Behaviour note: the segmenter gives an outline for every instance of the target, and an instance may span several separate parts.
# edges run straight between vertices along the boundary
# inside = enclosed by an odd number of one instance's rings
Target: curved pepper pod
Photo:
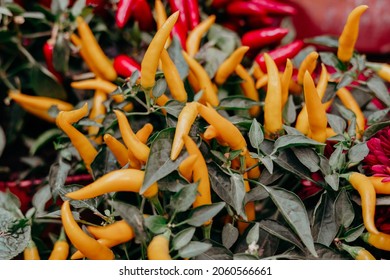
[[[382,232],[376,233],[377,234],[368,232],[362,235],[362,239],[369,244],[380,250],[390,251],[390,235]]]
[[[93,198],[107,193],[114,192],[124,191],[125,192],[132,192],[139,193],[143,183],[144,179],[144,171],[136,169],[120,169],[109,172],[90,184],[80,189],[66,194],[67,197],[72,199],[79,200]],[[157,195],[158,189],[157,183],[153,183],[144,193],[143,196],[147,198],[151,198]]]
[[[149,260],[170,260],[172,259],[169,253],[169,236],[168,238],[165,234],[161,234],[153,237],[147,248],[147,256]]]

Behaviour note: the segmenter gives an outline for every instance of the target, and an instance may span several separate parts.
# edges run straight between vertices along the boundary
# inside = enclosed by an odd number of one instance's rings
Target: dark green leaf
[[[167,113],[177,118],[182,110],[185,104],[184,104],[181,102],[174,100],[170,100],[165,104],[165,108],[167,112]]]
[[[81,200],[72,200],[65,196],[67,193],[75,191],[80,189],[84,187],[84,186],[76,184],[71,184],[63,187],[64,188],[60,190],[60,196],[63,201],[68,200],[69,200],[72,207],[81,209],[86,208],[90,209],[92,212],[99,213],[98,209],[97,208],[102,197],[101,196],[89,199]]]
[[[300,241],[291,230],[278,222],[273,220],[262,220],[262,221],[258,223],[261,229],[262,229],[275,236],[296,246],[302,250],[304,250],[304,249],[301,242]]]
[[[223,27],[223,26],[216,24],[214,24],[210,29],[207,35],[209,41],[214,42],[216,46],[222,50],[226,55],[227,56],[231,54],[236,48],[240,43],[240,39],[237,34],[237,33]]]
[[[209,243],[202,242],[196,241],[191,241],[185,246],[180,249],[178,253],[180,257],[185,258],[190,258],[195,257],[205,252],[211,248],[213,246]]]
[[[160,234],[164,233],[167,229],[167,220],[165,217],[157,215],[153,215],[145,218],[145,225],[149,230],[155,234]]]
[[[238,215],[242,217],[243,219],[247,219],[244,206],[244,200],[246,192],[245,189],[243,176],[240,174],[233,173],[231,176],[230,181],[232,186],[232,190],[231,195],[233,203],[231,205]]]
[[[382,101],[385,105],[389,107],[390,105],[390,96],[389,96],[387,88],[384,82],[381,78],[374,76],[367,81],[367,85],[370,90],[374,92],[375,96]]]
[[[304,134],[298,130],[293,127],[287,125],[283,125],[283,128],[285,132],[289,135],[299,135],[304,136]]]
[[[264,135],[263,131],[259,122],[254,118],[252,121],[252,122],[248,135],[251,145],[253,148],[258,149],[263,141],[264,139]]]
[[[287,124],[291,124],[295,122],[297,114],[295,106],[292,95],[289,95],[287,102],[283,109],[283,118]]]
[[[55,128],[46,130],[40,135],[36,138],[34,142],[31,146],[29,151],[30,155],[35,155],[36,152],[40,149],[44,147],[44,145],[49,143],[52,144],[52,141],[61,134],[61,131],[59,129]],[[1,132],[0,134],[0,147],[1,145]],[[0,156],[1,154],[1,146],[0,148]]]
[[[20,210],[21,204],[20,199],[8,189],[5,192],[3,191],[0,192],[0,209],[3,209],[9,212],[14,216],[18,218],[25,218]]]
[[[340,63],[337,57],[334,53],[328,52],[319,52],[319,53],[321,60],[325,65],[332,66],[335,68],[339,68],[339,65]]]
[[[189,244],[189,243],[193,237],[196,229],[195,227],[189,227],[185,229],[176,234],[172,241],[173,248],[174,250],[178,250]]]
[[[304,136],[300,135],[283,135],[276,140],[275,143],[273,154],[282,149],[299,146],[324,146],[325,144],[316,141]]]
[[[70,53],[70,47],[68,43],[68,39],[65,38],[65,34],[63,32],[59,32],[57,35],[54,47],[53,54],[53,66],[55,70],[61,73],[66,73],[68,72],[68,68]]]
[[[185,179],[180,176],[179,172],[175,171],[170,174],[159,180],[158,181],[158,186],[159,190],[166,191],[175,192],[175,193],[186,187],[188,183]]]
[[[31,226],[26,224],[23,226],[18,226],[12,233],[12,230],[16,224],[18,224],[20,220],[13,212],[8,211],[4,208],[0,208],[0,233],[1,231],[0,240],[0,260],[10,260],[12,259],[24,251],[31,237]]]
[[[218,110],[247,110],[251,107],[261,105],[257,102],[249,98],[242,96],[231,96],[229,97],[223,98],[220,102],[218,106]]]
[[[292,152],[286,151],[281,151],[278,156],[274,159],[274,162],[282,168],[301,178],[311,180],[311,173],[296,157]]]
[[[251,244],[256,244],[258,242],[260,233],[259,230],[259,224],[257,223],[255,223],[250,229],[247,234],[246,238],[246,242],[249,246]]]
[[[175,130],[174,128],[168,128],[159,132],[158,134],[152,143],[150,149],[150,153],[145,169],[145,177],[142,186],[140,190],[140,194],[144,193],[151,185],[166,176],[172,172],[177,169],[181,162],[185,157],[186,153],[182,152],[176,160],[172,161],[170,158],[171,149],[174,136]]]
[[[164,94],[166,92],[167,88],[167,83],[165,79],[160,79],[156,81],[155,86],[154,86],[152,91],[153,97],[158,98]]]
[[[353,146],[349,149],[348,154],[349,164],[351,164],[355,165],[359,163],[368,155],[369,151],[368,147],[366,142],[362,143],[359,143]]]
[[[353,206],[349,198],[345,189],[341,189],[335,200],[334,207],[335,215],[337,224],[344,227],[344,228],[348,228],[352,223],[354,219],[355,215]]]
[[[332,174],[326,174],[324,178],[326,183],[335,191],[337,191],[339,188],[339,175],[338,173],[334,173]]]
[[[331,245],[337,233],[338,227],[336,223],[334,212],[334,203],[332,199],[328,193],[324,192],[315,208],[314,212],[313,225],[313,236],[316,242],[327,246]]]
[[[263,186],[269,194],[271,198],[280,211],[284,218],[294,231],[300,238],[310,252],[313,256],[317,256],[317,253],[315,251],[313,238],[311,234],[310,224],[306,209],[303,203],[299,197],[294,193],[282,188],[276,187],[269,187]]]
[[[218,69],[220,65],[226,58],[226,54],[222,51],[214,47],[209,47],[205,45],[205,48],[200,51],[197,55],[197,56],[200,60],[205,61],[204,68],[207,73],[208,73],[209,77],[213,77]]]
[[[347,126],[347,125],[345,120],[339,116],[332,114],[327,114],[327,116],[328,122],[330,126],[335,132],[339,134],[343,134],[344,133]]]
[[[345,164],[346,158],[344,151],[344,148],[340,145],[339,144],[335,150],[334,150],[329,159],[329,164],[332,170],[336,171],[341,169]]]
[[[203,224],[211,219],[217,214],[225,207],[226,203],[224,202],[218,202],[210,205],[206,205],[200,206],[191,211],[190,216],[186,221],[187,224],[197,227],[203,225]]]
[[[293,147],[292,150],[301,163],[307,167],[310,171],[314,173],[320,169],[320,165],[319,167],[320,160],[318,155],[313,149],[305,147]]]
[[[106,147],[108,146],[102,146],[102,147],[98,152],[93,161],[91,164],[92,173],[95,180],[100,177],[114,170],[118,169],[117,165],[117,161],[115,157],[111,151]]]
[[[273,174],[274,168],[274,166],[272,158],[269,156],[263,156],[259,157],[260,162],[263,164],[270,174]]]
[[[46,205],[52,197],[50,185],[45,185],[37,190],[34,194],[32,198],[32,204],[33,206],[36,210],[36,215],[40,215],[41,213],[45,213],[46,211],[45,212]]]
[[[66,179],[71,169],[70,165],[64,158],[60,157],[57,162],[51,165],[48,177],[49,182],[54,200],[56,200],[58,196],[63,190],[64,184],[65,186]]]
[[[341,88],[345,87],[351,84],[355,79],[356,78],[354,72],[346,72],[342,75],[341,79],[337,85],[336,90],[340,89]]]
[[[201,254],[194,258],[196,260],[232,260],[233,258],[232,254],[229,250],[224,247],[218,246],[213,246],[205,252]]]
[[[66,92],[63,87],[63,86],[59,84],[54,75],[45,68],[37,64],[32,67],[30,73],[30,77],[31,85],[35,93],[40,96],[45,96],[53,98],[61,99],[62,100],[66,100],[67,96]]]
[[[324,35],[320,35],[307,39],[306,40],[306,41],[316,45],[319,45],[333,48],[337,48],[338,46],[338,38],[335,36]]]
[[[182,47],[179,39],[175,36],[174,36],[170,45],[168,49],[168,52],[172,60],[176,66],[182,80],[186,77],[188,76],[189,68],[189,67],[184,58],[182,54]]]
[[[170,203],[170,205],[175,212],[183,212],[189,209],[195,200],[196,199],[198,184],[200,183],[197,182],[190,184],[187,185],[178,192],[172,196]]]
[[[135,238],[136,243],[146,244],[147,236],[145,230],[145,222],[143,214],[139,210],[138,208],[130,204],[125,203],[118,201],[114,201],[110,200],[109,203],[122,218],[130,225],[134,232]]]
[[[387,108],[382,110],[376,111],[370,114],[367,118],[367,125],[372,125],[381,121],[389,114],[390,110],[390,108]]]
[[[362,224],[358,226],[350,229],[344,234],[344,238],[346,242],[352,242],[358,239],[362,234],[365,230],[365,226]]]
[[[365,130],[363,136],[363,140],[366,141],[370,138],[376,133],[380,130],[390,125],[390,121],[385,121],[383,122],[377,123],[373,125],[372,125]]]
[[[225,224],[222,230],[222,244],[228,249],[232,247],[237,240],[239,236],[239,232],[237,228],[232,225],[231,223],[226,223],[228,224]]]
[[[246,204],[247,202],[254,201],[259,201],[269,197],[268,193],[262,187],[258,186],[253,188],[248,192],[247,191],[244,203]]]

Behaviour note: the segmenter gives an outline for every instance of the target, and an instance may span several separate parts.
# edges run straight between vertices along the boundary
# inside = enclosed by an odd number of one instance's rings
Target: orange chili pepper
[[[293,66],[292,62],[288,57],[286,61],[286,66],[282,75],[281,79],[282,97],[282,101],[281,106],[282,104],[282,111],[288,99],[290,83],[291,83],[293,71]]]
[[[106,108],[104,104],[104,103],[107,99],[107,95],[103,91],[97,90],[96,90],[93,97],[93,102],[91,110],[89,115],[89,119],[90,119],[98,123],[98,124],[102,124],[104,117],[106,113]],[[99,126],[95,126],[91,125],[88,129],[88,133],[95,142],[99,145],[102,143],[102,137],[97,135],[100,129],[100,127]]]
[[[66,260],[68,256],[69,252],[69,245],[66,239],[66,236],[63,228],[61,228],[61,232],[59,237],[55,243],[54,242],[54,246],[48,259],[49,260]]]
[[[92,198],[108,193],[113,192],[117,192],[121,191],[139,193],[144,179],[144,171],[135,169],[118,169],[105,174],[97,179],[97,180],[82,188],[72,192],[66,194],[67,197],[75,200],[79,200]],[[158,189],[157,183],[153,183],[144,193],[144,197],[151,198],[157,195]]]
[[[242,46],[233,51],[233,52],[218,68],[214,78],[215,82],[219,85],[223,84],[227,79],[236,69],[236,68],[241,62],[244,56],[249,49],[250,48],[246,46]]]
[[[179,115],[172,144],[171,152],[170,156],[171,160],[176,160],[180,153],[184,145],[183,135],[188,135],[189,132],[198,114],[197,107],[197,102],[189,102],[184,106]]]
[[[298,71],[297,80],[299,84],[302,84],[303,82],[304,76],[306,72],[307,71],[308,71],[310,75],[315,69],[317,65],[317,60],[319,56],[318,52],[314,51],[312,51],[304,58],[299,67]]]
[[[387,63],[380,63],[366,62],[366,66],[367,66],[373,69],[380,78],[387,82],[390,82],[390,65]]]
[[[121,143],[121,142],[111,135],[106,133],[103,138],[107,146],[113,154],[117,160],[121,167],[122,167],[129,163],[128,152],[128,151],[124,144]]]
[[[104,246],[108,248],[111,248],[118,245],[124,243],[120,241],[112,239],[106,239],[101,238],[95,240],[103,246]],[[71,260],[75,260],[87,257],[79,250],[78,250],[72,254],[70,258]]]
[[[361,236],[364,241],[378,249],[388,251],[390,251],[390,235],[385,233],[381,232],[375,234],[375,233],[366,232]]]
[[[184,58],[188,64],[190,69],[194,74],[199,83],[200,88],[203,90],[203,94],[201,98],[200,97],[199,102],[204,103],[208,102],[209,103],[213,106],[217,106],[219,103],[217,92],[216,92],[212,82],[208,74],[201,64],[194,59],[194,58],[190,56],[184,51],[182,51]]]
[[[283,126],[283,120],[281,107],[282,101],[282,91],[280,78],[278,69],[276,64],[272,58],[268,53],[264,53],[264,56],[267,70],[268,80],[267,92],[265,97],[263,111],[264,109],[264,127],[267,137],[277,134],[282,130]]]
[[[185,89],[184,84],[181,78],[177,68],[176,66],[171,59],[168,53],[164,48],[161,53],[162,69],[168,86],[171,94],[174,99],[179,101],[182,102],[186,102],[187,100],[187,93]]]
[[[135,237],[134,232],[131,226],[124,220],[119,220],[121,221],[115,221],[114,223],[104,226],[87,226],[88,231],[97,239],[108,239],[117,240],[121,242],[122,243],[127,242],[134,238]]]
[[[169,238],[168,231],[167,233],[154,236],[151,241],[147,247],[147,255],[149,260],[170,260],[172,259],[169,252]]]
[[[193,175],[193,171],[194,165],[195,164],[198,157],[198,155],[197,154],[193,154],[191,155],[190,155],[179,164],[178,170],[181,176],[185,178],[188,182],[192,182]]]
[[[88,25],[80,15],[76,19],[77,25],[77,29],[82,42],[81,48],[84,48],[86,56],[89,57],[89,61],[91,61],[98,72],[100,76],[107,80],[111,81],[116,79],[117,75],[112,63],[108,57],[107,57],[98,43],[92,31]]]
[[[228,144],[223,140],[221,136],[218,132],[216,128],[212,125],[209,125],[206,129],[203,134],[203,138],[207,140],[210,140],[215,138],[220,145],[223,146],[228,146]]]
[[[246,69],[240,64],[235,68],[236,75],[237,74],[243,81],[240,85],[243,91],[245,96],[253,100],[258,102],[259,100],[259,95],[257,90],[255,86],[255,83],[252,77]],[[254,105],[256,106],[252,106],[249,110],[249,113],[251,117],[257,117],[260,113],[260,106],[258,105]]]
[[[150,123],[146,123],[144,126],[135,133],[136,137],[143,143],[146,144],[148,140],[149,137],[153,131],[154,128],[152,124]]]
[[[383,182],[381,181],[387,177],[375,176],[368,176],[369,179],[373,185],[376,193],[379,194],[390,194],[390,182]]]
[[[78,152],[83,160],[89,172],[91,172],[90,166],[96,156],[98,152],[86,136],[71,125],[78,121],[82,118],[86,116],[88,112],[88,105],[86,102],[81,108],[70,111],[60,111],[56,119],[56,123],[58,127],[66,133],[69,138],[70,138],[71,142]]]
[[[31,239],[28,243],[27,247],[25,248],[23,252],[24,260],[39,260],[41,259],[40,256],[38,249],[34,241],[32,240]]]
[[[364,248],[360,246],[350,246],[342,243],[340,246],[343,250],[347,251],[355,260],[375,260],[375,258],[369,251]]]
[[[204,35],[211,27],[214,23],[216,19],[216,15],[209,15],[206,19],[202,21],[189,32],[186,42],[186,49],[189,55],[192,57],[197,53],[200,47],[201,40]]]
[[[337,90],[336,94],[337,96],[345,107],[350,110],[355,114],[356,118],[356,135],[359,140],[362,136],[365,129],[365,118],[360,106],[352,94],[347,88],[344,87]]]
[[[368,5],[360,5],[353,9],[348,16],[347,20],[345,24],[342,32],[339,38],[339,44],[337,52],[337,56],[341,61],[346,62],[350,61],[354,51],[359,32],[359,28],[360,18],[363,13],[368,9]]]

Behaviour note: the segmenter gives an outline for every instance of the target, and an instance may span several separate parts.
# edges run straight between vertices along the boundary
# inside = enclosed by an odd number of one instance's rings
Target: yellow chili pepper
[[[361,15],[368,9],[368,5],[360,5],[353,9],[348,16],[347,20],[345,24],[342,32],[339,38],[339,44],[337,52],[337,56],[341,61],[346,62],[350,61],[354,51],[356,42],[359,34],[359,27]]]
[[[259,89],[265,87],[268,83],[268,76],[269,75],[265,74],[258,79],[257,80],[255,84],[256,89]]]
[[[55,243],[54,242],[54,246],[48,259],[49,260],[65,260],[68,258],[69,250],[69,245],[66,239],[66,236],[63,228],[61,228],[61,232],[59,237]]]
[[[192,88],[195,93],[198,93],[201,89],[199,82],[193,71],[190,68],[187,77],[188,81]]]
[[[368,176],[369,179],[373,185],[376,193],[379,194],[390,194],[390,182],[383,182],[381,181],[387,177],[375,176]]]
[[[213,125],[209,125],[206,129],[203,134],[203,138],[207,140],[216,139],[219,145],[224,146],[229,146],[222,138],[220,134],[219,134],[217,130]]]
[[[144,178],[144,171],[135,169],[120,169],[109,172],[100,177],[95,181],[84,187],[80,189],[66,194],[67,197],[72,199],[79,200],[92,198],[108,193],[113,192],[117,192],[121,191],[138,193],[142,186]],[[147,198],[153,197],[157,195],[158,189],[157,183],[153,183],[144,193],[143,196]]]
[[[380,78],[387,82],[390,82],[390,65],[387,63],[380,63],[366,62],[366,66],[367,66],[373,69]]]
[[[181,102],[186,102],[187,100],[187,93],[185,89],[184,84],[181,78],[177,68],[176,66],[171,59],[168,53],[164,48],[161,53],[162,69],[168,86],[173,99],[177,100]]]
[[[113,247],[123,243],[122,241],[111,239],[106,239],[101,238],[95,240],[103,246],[104,246],[108,248],[112,248]],[[78,250],[72,254],[70,258],[71,260],[75,260],[85,258],[86,256],[79,250]]]
[[[135,237],[134,232],[131,226],[124,220],[119,220],[121,221],[115,221],[114,223],[104,226],[88,226],[87,228],[90,233],[97,239],[108,239],[117,240],[121,242],[122,243],[127,242],[134,238]]]
[[[160,29],[163,25],[167,19],[167,14],[164,5],[161,0],[155,0],[155,7],[156,17],[157,29]],[[171,41],[170,37],[168,37],[165,44],[164,48],[168,48],[171,43]]]
[[[254,158],[251,157],[249,151],[247,150],[245,154],[245,158],[246,168],[253,168],[246,172],[249,179],[257,179],[260,177],[261,173],[258,159]],[[253,167],[254,166],[256,167]]]
[[[86,136],[75,128],[72,124],[79,121],[79,120],[87,115],[88,111],[88,105],[86,102],[81,108],[70,111],[60,111],[56,119],[56,123],[58,127],[66,133],[69,138],[70,138],[71,142],[78,152],[83,160],[89,172],[91,172],[90,166],[97,154],[97,150],[95,148]]]
[[[283,120],[281,107],[282,101],[282,91],[280,78],[278,69],[276,64],[272,57],[268,53],[264,53],[264,55],[267,71],[268,79],[268,83],[266,95],[264,102],[264,126],[265,132],[268,137],[272,137],[273,135],[278,134],[282,130],[283,126]]]
[[[25,248],[23,252],[24,260],[39,260],[41,259],[40,256],[38,249],[34,241],[32,240],[30,240],[26,248]]]
[[[249,47],[247,46],[241,46],[236,49],[218,68],[214,78],[215,82],[219,85],[223,84],[227,79],[236,69],[236,68],[241,62],[244,56],[249,49]]]
[[[212,203],[211,198],[211,191],[209,178],[207,166],[203,156],[201,152],[196,144],[189,135],[183,135],[184,144],[189,155],[196,155],[197,158],[193,167],[193,182],[199,182],[198,189],[198,194],[193,204],[194,209],[195,208],[202,205],[208,205]],[[211,222],[209,221],[206,223],[208,224]]]
[[[198,155],[197,154],[193,154],[191,155],[190,155],[179,164],[178,170],[181,176],[185,178],[188,182],[192,182],[193,174],[193,170],[194,164],[195,164],[198,157]]]
[[[390,235],[385,233],[381,232],[375,234],[375,233],[366,232],[361,236],[364,241],[378,249],[388,251],[390,251]]]
[[[202,21],[190,31],[186,40],[186,49],[189,55],[192,57],[199,51],[201,40],[203,36],[204,36],[214,23],[216,19],[216,15],[209,15],[206,19]]]
[[[305,103],[307,110],[308,119],[309,127],[309,131],[310,131],[308,136],[314,140],[319,141],[317,142],[325,143],[326,139],[327,118],[325,109],[322,105],[320,98],[318,95],[314,82],[309,72],[306,72],[304,76],[303,86],[304,90]]]
[[[346,88],[340,88],[336,93],[337,96],[345,107],[350,110],[355,114],[356,118],[356,135],[359,140],[362,136],[365,129],[365,118],[360,106],[350,91]]]
[[[375,219],[376,198],[376,194],[375,189],[369,178],[363,174],[356,172],[352,172],[348,179],[353,188],[358,191],[361,199],[362,214],[363,218],[363,222],[365,227],[368,232],[377,234],[379,232],[376,227],[374,217]]]
[[[107,99],[107,95],[103,91],[97,90],[96,90],[93,97],[93,102],[91,110],[89,115],[89,119],[98,123],[98,124],[102,124],[104,117],[106,113],[106,108],[104,104],[104,103]],[[88,129],[88,133],[95,142],[99,145],[102,143],[102,137],[97,135],[100,129],[100,127],[99,126],[95,126],[91,125]]]
[[[170,260],[172,259],[169,252],[169,236],[166,232],[166,234],[160,234],[153,237],[153,238],[147,247],[147,256],[149,260]]]
[[[343,250],[347,251],[352,257],[353,259],[358,260],[375,260],[375,257],[367,250],[363,247],[359,246],[350,246],[346,244],[342,243],[340,246]]]
[[[243,81],[240,85],[243,91],[245,96],[253,100],[258,102],[259,100],[259,95],[257,90],[255,86],[255,83],[252,77],[246,69],[240,64],[235,68],[236,75],[237,74]],[[257,117],[260,113],[260,105],[254,105],[256,106],[252,106],[249,110],[249,113],[251,117]]]
[[[48,114],[50,108],[55,106],[61,111],[68,111],[73,109],[73,105],[67,102],[57,99],[48,97],[38,96],[33,96],[21,93],[18,91],[12,90],[8,92],[8,97],[22,107],[26,111],[40,118],[49,122],[54,123],[56,118]]]
[[[315,69],[317,65],[317,60],[319,56],[318,52],[314,51],[312,51],[304,58],[299,67],[298,71],[297,80],[299,84],[302,84],[303,83],[303,79],[306,72],[307,71],[308,71],[310,75]]]
[[[213,106],[217,106],[219,103],[218,95],[208,74],[201,64],[192,57],[188,55],[185,51],[181,52],[183,53],[184,58],[188,64],[191,71],[192,71],[199,83],[200,89],[203,90],[203,94],[199,101],[200,102],[205,104],[207,102],[211,104]]]
[[[141,86],[146,90],[150,90],[154,86],[155,82],[155,76],[158,66],[161,53],[173,27],[177,20],[179,15],[179,11],[177,11],[168,17],[168,18],[161,27],[155,34],[146,51],[141,63]]]
[[[75,220],[71,211],[70,204],[68,200],[64,201],[61,207],[61,218],[64,229],[69,239],[73,245],[89,259],[94,260],[111,260],[115,258],[113,252],[107,247],[103,245],[93,238],[91,237],[82,230]]]
[[[136,132],[136,136],[142,143],[146,144],[147,142],[149,137],[153,131],[154,128],[152,124],[150,123],[146,123],[143,127]]]
[[[188,134],[198,114],[197,106],[197,102],[189,102],[184,106],[179,115],[175,130],[174,138],[172,144],[171,152],[170,156],[171,160],[176,160],[180,153],[184,145],[183,136]]]
[[[128,151],[125,145],[121,143],[121,142],[111,135],[109,134],[105,134],[103,138],[106,144],[109,149],[113,154],[117,160],[121,167],[122,167],[129,163],[128,152]]]
[[[291,83],[293,71],[293,66],[292,62],[288,57],[287,59],[285,68],[281,78],[282,98],[281,103],[282,109],[282,111],[288,99],[290,83]]]
[[[85,48],[85,53],[93,63],[100,75],[102,77],[107,80],[112,81],[117,78],[117,74],[110,59],[107,57],[98,43],[92,31],[88,25],[80,15],[76,19],[78,32],[81,39],[82,44],[81,48]]]
[[[231,122],[218,113],[214,108],[210,108],[199,103],[197,104],[198,112],[202,118],[206,120],[207,123],[214,126],[223,140],[225,142],[229,145],[232,150],[242,150],[243,156],[247,150],[247,145],[246,141],[244,137],[238,128]]]
[[[316,88],[317,88],[317,92],[320,98],[321,101],[325,95],[328,84],[329,78],[329,74],[326,67],[324,63],[321,63],[321,71],[320,76],[318,80]]]
[[[80,81],[76,81],[71,83],[71,87],[75,89],[90,90],[99,90],[104,92],[107,94],[113,93],[118,87],[117,85],[109,81],[104,80],[100,78],[95,78],[93,79],[89,79]],[[115,102],[119,103],[124,101],[124,96],[120,94],[111,95]]]
[[[261,78],[261,77],[265,75],[265,73],[261,70],[260,66],[256,63],[254,63],[252,67],[253,73],[254,78],[257,80]]]
[[[118,121],[119,128],[124,142],[127,147],[137,159],[144,163],[146,163],[149,156],[150,150],[150,148],[145,144],[140,141],[136,136],[132,129],[128,120],[126,116],[123,112],[118,110],[114,110],[115,115],[116,114]]]

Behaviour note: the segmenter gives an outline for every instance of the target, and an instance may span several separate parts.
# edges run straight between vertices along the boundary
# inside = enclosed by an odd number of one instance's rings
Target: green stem
[[[208,225],[202,226],[202,228],[204,239],[211,239],[211,231],[212,223],[211,221]]]
[[[159,200],[157,195],[155,196],[154,196],[150,198],[149,199],[149,200],[155,208],[157,212],[159,215],[163,215],[164,214],[164,210]]]

